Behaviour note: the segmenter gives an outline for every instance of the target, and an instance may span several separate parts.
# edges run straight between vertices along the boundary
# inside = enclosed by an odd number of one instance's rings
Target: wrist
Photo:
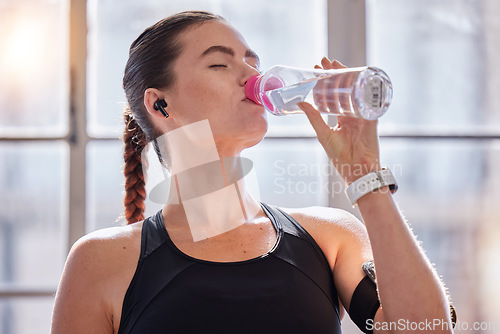
[[[389,208],[394,206],[392,194],[388,186],[368,193],[360,198],[356,203],[357,206],[365,223],[374,221],[368,217],[376,216],[382,214],[382,216],[387,217]]]
[[[351,185],[355,181],[370,173],[378,171],[382,169],[380,163],[374,162],[375,163],[355,164],[336,164],[335,166],[337,170],[345,182],[347,186]]]
[[[353,206],[356,205],[358,200],[370,194],[379,193],[395,193],[398,187],[395,179],[391,171],[385,166],[384,168],[370,172],[365,175],[358,178],[351,183],[346,189],[346,193]]]
[[[369,202],[369,201],[374,199],[375,198],[382,197],[386,195],[392,195],[393,193],[390,188],[389,186],[384,186],[382,187],[374,190],[366,194],[358,199],[357,204],[360,205],[364,202]]]

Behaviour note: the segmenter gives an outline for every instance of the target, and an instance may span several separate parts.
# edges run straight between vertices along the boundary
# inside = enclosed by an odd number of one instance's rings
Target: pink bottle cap
[[[275,111],[275,108],[267,96],[263,94],[261,96],[260,87],[260,82],[263,75],[254,75],[247,80],[245,87],[245,94],[247,98],[260,105],[264,105],[267,109],[271,111]],[[266,80],[263,88],[264,88],[262,93],[276,89],[284,87],[284,83],[277,77],[271,77]]]
[[[262,105],[262,103],[258,94],[258,88],[256,87],[258,80],[261,76],[259,75],[254,75],[248,79],[245,85],[245,94],[247,98],[260,105]]]

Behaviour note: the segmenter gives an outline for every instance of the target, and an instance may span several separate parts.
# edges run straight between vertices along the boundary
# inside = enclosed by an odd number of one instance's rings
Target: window
[[[0,263],[0,333],[35,333],[43,324],[46,328],[50,320],[54,289],[61,273],[68,246],[67,236],[68,214],[69,147],[67,139],[69,119],[68,26],[68,3],[63,0],[0,1],[0,23],[2,51],[0,55]]]
[[[68,75],[67,70],[68,60],[66,55],[68,46],[67,2],[63,0],[28,0],[21,3],[3,0],[0,4],[0,26],[3,32],[10,32],[0,37],[3,46],[0,58],[0,103],[2,110],[0,117],[0,129],[2,136],[21,137],[52,137],[65,135],[68,130]]]
[[[388,164],[401,166],[399,181],[402,186],[396,196],[404,213],[445,282],[458,313],[459,320],[472,326],[473,322],[498,323],[500,319],[492,310],[498,309],[498,288],[493,288],[499,273],[489,261],[498,250],[499,231],[498,227],[499,213],[495,204],[500,194],[497,188],[500,128],[496,88],[498,88],[496,64],[498,45],[495,41],[498,29],[494,18],[500,9],[495,1],[471,1],[371,0],[366,2],[366,40],[368,61],[387,70],[394,83],[394,102],[386,116],[381,119],[382,146],[383,158]]]
[[[406,0],[284,0],[268,1],[218,0],[146,1],[122,0],[36,0],[16,1],[0,0],[0,29],[9,33],[1,35],[0,72],[0,254],[0,333],[21,334],[48,330],[55,291],[69,247],[82,234],[121,223],[123,190],[121,133],[124,98],[121,82],[130,44],[144,28],[175,12],[191,9],[209,10],[223,16],[238,29],[261,58],[264,70],[275,64],[312,67],[326,54],[350,66],[369,64],[385,69],[394,83],[394,100],[389,112],[380,119],[382,161],[391,167],[400,185],[396,198],[409,222],[445,281],[461,322],[500,322],[495,310],[499,309],[500,292],[496,286],[500,231],[498,205],[500,178],[496,172],[500,157],[500,114],[496,110],[499,86],[496,59],[498,51],[496,18],[500,10],[495,0]],[[334,205],[358,213],[347,203],[340,181],[332,169],[305,116],[294,115],[286,117],[270,117],[270,130],[264,141],[243,154],[254,162],[261,201],[286,206]],[[344,333],[360,333],[345,317],[343,323]],[[152,214],[162,206],[147,200],[147,214]]]

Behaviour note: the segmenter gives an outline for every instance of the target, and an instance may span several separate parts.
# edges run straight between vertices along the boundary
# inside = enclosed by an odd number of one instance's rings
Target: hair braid
[[[224,21],[223,17],[202,11],[188,11],[175,14],[158,22],[145,30],[132,44],[129,51],[129,58],[125,67],[123,82],[123,86],[129,107],[124,112],[125,129],[123,138],[125,146],[124,153],[125,196],[124,200],[125,208],[125,217],[128,224],[144,219],[146,193],[145,188],[145,172],[142,168],[147,161],[141,161],[141,150],[145,148],[148,142],[152,142],[161,163],[167,163],[161,155],[156,138],[164,134],[155,128],[144,105],[144,93],[147,88],[167,89],[173,85],[175,81],[173,65],[182,50],[179,36],[190,27],[194,25],[216,20]]]
[[[145,171],[143,171],[143,162],[141,156],[141,151],[147,146],[147,140],[145,134],[136,122],[129,109],[124,114],[125,127],[123,139],[125,145],[124,152],[124,160],[125,192],[124,202],[125,210],[125,217],[128,225],[144,219],[145,203],[146,194],[145,185]]]

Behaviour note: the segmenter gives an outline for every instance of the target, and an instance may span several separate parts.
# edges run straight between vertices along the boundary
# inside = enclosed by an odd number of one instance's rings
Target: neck
[[[244,176],[245,168],[245,160],[238,158],[226,158],[219,161],[195,168],[172,176],[169,199],[164,208],[164,216],[175,217],[176,224],[185,225],[180,227],[189,227],[194,241],[198,241],[216,236],[234,229],[259,217],[261,208],[259,204],[248,192]]]
[[[241,158],[239,152],[224,152],[218,149],[210,132],[203,127],[186,132],[186,128],[174,135],[168,132],[167,142],[160,145],[168,150],[163,155],[168,154],[172,163],[171,169],[172,173],[168,200],[163,211],[165,217],[169,216],[174,217],[177,222],[187,222],[194,241],[198,241],[222,234],[251,221],[261,213],[260,205],[248,192],[245,180],[251,174],[252,164],[249,159]]]

